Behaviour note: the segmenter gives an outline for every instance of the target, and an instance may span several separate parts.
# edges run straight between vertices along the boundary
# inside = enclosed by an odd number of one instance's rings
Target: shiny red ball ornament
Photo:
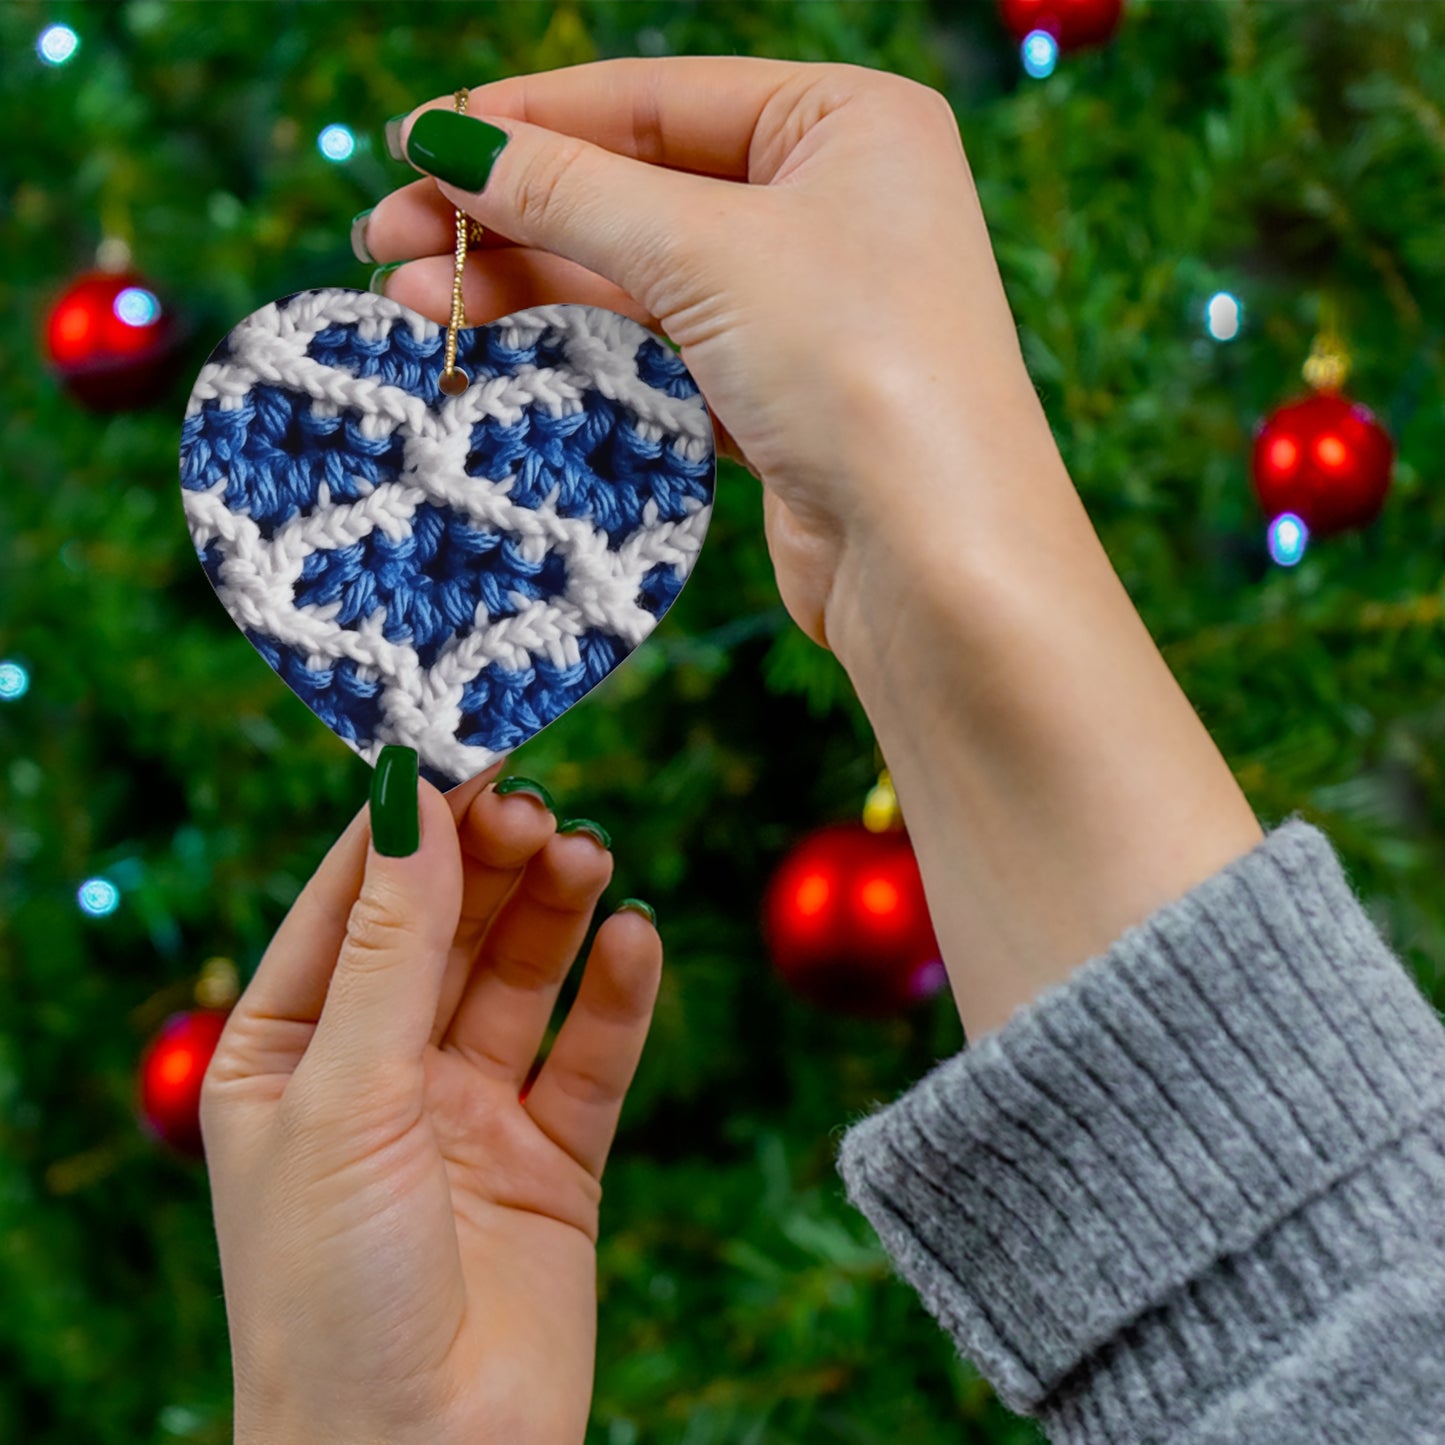
[[[45,324],[45,347],[48,360],[71,395],[93,410],[108,411],[138,408],[157,399],[173,379],[178,358],[178,329],[174,318],[145,279],[131,272],[95,271],[81,276],[64,291],[51,309]]]
[[[1251,457],[1254,492],[1269,519],[1289,511],[1302,518],[1312,535],[1327,535],[1368,525],[1378,516],[1389,489],[1394,450],[1390,436],[1368,408],[1334,392],[1318,392],[1277,408],[1258,428]]]
[[[229,1014],[229,1010],[201,1009],[172,1015],[167,1019],[142,1056],[139,1068],[139,1112],[142,1124],[154,1135],[181,1153],[199,1158],[205,1156],[199,1120],[200,1088]]]
[[[1105,42],[1112,36],[1122,15],[1124,0],[999,0],[999,10],[1002,21],[1017,41],[1021,42],[1034,31],[1043,30],[1054,37],[1061,51],[1069,51]]]
[[[905,831],[871,832],[860,824],[846,823],[828,826],[804,838],[784,860],[771,881],[764,902],[764,930],[775,968],[795,993],[830,1010],[858,1017],[898,1014],[938,992],[947,980],[927,908],[917,862]]]

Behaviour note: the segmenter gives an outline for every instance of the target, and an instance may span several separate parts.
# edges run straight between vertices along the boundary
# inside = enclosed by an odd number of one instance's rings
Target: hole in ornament
[[[469,375],[459,367],[449,372],[444,370],[439,379],[439,388],[445,394],[451,396],[459,395],[466,390],[469,385]]]

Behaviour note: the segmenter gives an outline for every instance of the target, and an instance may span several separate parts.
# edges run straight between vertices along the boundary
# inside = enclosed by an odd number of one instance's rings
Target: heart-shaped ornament
[[[221,602],[264,658],[325,724],[370,764],[387,743],[416,747],[423,775],[443,789],[468,780],[562,715],[641,645],[676,598],[696,562],[710,520],[715,480],[715,437],[699,387],[671,348],[635,321],[605,309],[573,303],[537,307],[458,333],[457,365],[470,379],[460,395],[442,394],[446,329],[383,297],[344,288],[301,292],[260,309],[233,329],[203,367],[188,401],[180,457],[182,499],[196,552]]]

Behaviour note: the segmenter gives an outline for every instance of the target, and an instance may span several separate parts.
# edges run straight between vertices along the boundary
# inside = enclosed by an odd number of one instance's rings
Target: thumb
[[[535,247],[577,263],[621,287],[655,316],[674,314],[688,304],[699,275],[698,260],[709,239],[728,240],[714,224],[720,207],[747,203],[746,187],[646,163],[512,117],[464,115],[440,105],[419,111],[402,129],[399,142],[402,158],[437,180],[440,190],[454,206],[520,245]]]
[[[462,899],[462,863],[454,819],[444,795],[418,776],[418,756],[413,748],[389,746],[382,750],[372,778],[369,839],[362,888],[352,908],[321,1013],[301,1069],[315,1070],[333,1084],[342,1079],[350,1085],[393,1083],[418,1071],[435,1022],[448,953],[456,935]]]

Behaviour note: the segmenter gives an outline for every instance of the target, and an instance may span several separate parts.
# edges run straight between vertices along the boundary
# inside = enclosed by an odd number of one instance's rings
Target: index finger
[[[610,59],[492,81],[470,90],[469,111],[474,114],[513,118],[585,140],[612,152],[671,168],[725,179],[765,181],[768,177],[750,174],[751,149],[768,105],[791,85],[811,83],[819,67],[775,59],[733,56],[688,56]],[[451,107],[449,97],[428,104]]]

